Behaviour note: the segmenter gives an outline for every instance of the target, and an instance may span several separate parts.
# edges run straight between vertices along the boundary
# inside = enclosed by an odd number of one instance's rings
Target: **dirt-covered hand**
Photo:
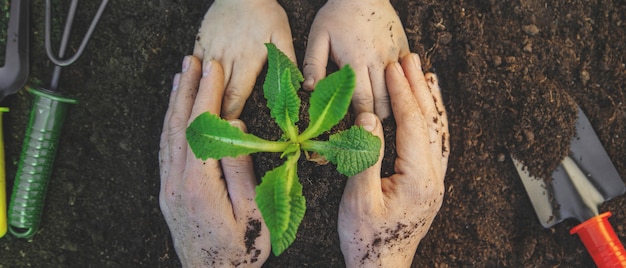
[[[373,166],[361,173],[349,178],[340,204],[338,225],[341,249],[348,267],[366,267],[371,266],[394,267],[409,267],[419,243],[428,230],[442,203],[444,188],[444,178],[447,166],[449,151],[449,138],[446,115],[436,76],[432,74],[423,74],[419,57],[415,54],[410,54],[402,59],[402,65],[393,62],[386,68],[386,78],[394,117],[397,125],[396,134],[396,147],[395,174],[390,177],[381,179],[380,175],[383,149],[379,161]],[[363,113],[357,117],[356,124],[360,125],[382,139],[382,125],[375,115],[370,113]]]
[[[222,109],[222,117],[229,119],[234,119],[239,117],[262,69],[267,59],[267,51],[264,43],[273,43],[282,51],[295,62],[295,55],[290,27],[286,13],[276,0],[217,0],[210,7],[203,20],[197,36],[194,51],[194,55],[206,62],[212,60],[218,61],[223,67],[225,75],[225,91]]]
[[[164,121],[159,154],[161,183],[160,206],[171,232],[176,251],[184,267],[224,267],[244,264],[251,267],[259,267],[266,261],[271,249],[269,232],[254,201],[257,182],[253,170],[252,161],[249,156],[235,158],[225,158],[220,161],[209,159],[205,161],[196,158],[188,145],[185,132],[188,125],[199,114],[207,111],[219,115],[224,91],[224,74],[221,65],[214,61],[207,61],[203,68],[199,59],[193,56],[187,56],[184,61],[182,74],[175,75],[173,89]],[[232,120],[232,124],[245,130],[245,126],[240,120]]]
[[[317,14],[310,31],[304,63],[304,71],[305,81],[303,85],[305,89],[313,89],[319,80],[325,77],[329,54],[334,62],[340,67],[348,64],[352,66],[356,73],[356,88],[353,97],[353,106],[357,114],[363,112],[374,112],[381,118],[386,118],[390,113],[389,100],[385,80],[385,66],[398,60],[409,53],[407,38],[400,20],[389,0],[329,0]]]

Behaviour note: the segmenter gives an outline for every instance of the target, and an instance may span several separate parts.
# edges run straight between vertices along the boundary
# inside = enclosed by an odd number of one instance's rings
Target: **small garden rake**
[[[76,103],[75,99],[63,95],[57,91],[58,83],[61,71],[61,67],[70,65],[81,56],[109,0],[103,0],[86,33],[76,53],[70,57],[66,57],[65,52],[67,47],[72,26],[79,0],[72,0],[66,20],[59,48],[59,54],[55,55],[52,51],[51,42],[51,0],[46,0],[45,31],[45,45],[48,58],[55,64],[49,88],[27,88],[34,97],[28,128],[26,132],[8,212],[10,233],[19,238],[30,238],[37,232],[41,219],[46,191],[63,123],[69,106]]]

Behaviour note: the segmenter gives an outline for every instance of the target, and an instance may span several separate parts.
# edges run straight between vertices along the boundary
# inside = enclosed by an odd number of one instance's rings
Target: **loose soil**
[[[626,4],[618,0],[557,1],[517,0],[418,1],[392,0],[405,27],[411,50],[420,54],[429,70],[438,73],[450,121],[451,149],[444,203],[430,230],[416,252],[413,267],[593,267],[593,262],[577,237],[567,234],[576,221],[567,221],[547,230],[541,227],[510,159],[511,152],[527,163],[531,172],[539,176],[549,175],[567,152],[570,138],[574,135],[577,103],[584,110],[622,177],[626,177],[626,90],[626,20]],[[30,240],[5,237],[0,240],[0,267],[180,267],[169,233],[158,206],[159,180],[157,158],[159,136],[173,75],[179,70],[182,57],[191,53],[196,31],[210,1],[174,0],[146,1],[111,1],[84,55],[74,64],[63,69],[60,89],[81,101],[70,110],[65,124],[49,186],[40,232]],[[342,267],[343,263],[336,230],[337,209],[346,179],[327,166],[301,161],[299,173],[307,202],[307,211],[294,244],[279,257],[271,257],[265,267]],[[12,110],[4,118],[8,188],[12,187],[32,99],[25,90],[1,102]],[[326,2],[321,0],[281,0],[289,16],[299,65],[303,58],[309,29],[317,10]],[[32,3],[31,66],[30,85],[47,84],[52,67],[45,55],[43,44],[43,3]],[[251,132],[266,138],[277,138],[280,130],[270,123],[259,81],[242,117]],[[606,202],[599,210],[615,213],[610,219],[622,241],[626,240],[626,196]],[[76,38],[84,33],[100,1],[81,1],[74,34]],[[280,164],[276,155],[259,154],[254,157],[258,175]],[[67,3],[57,7],[55,17],[61,18],[66,9]],[[349,125],[354,116],[350,114],[339,128]],[[388,161],[385,168],[387,173],[393,170]]]

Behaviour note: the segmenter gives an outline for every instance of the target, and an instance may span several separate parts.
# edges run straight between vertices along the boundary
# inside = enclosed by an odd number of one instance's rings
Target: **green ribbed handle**
[[[75,99],[68,98],[43,89],[28,88],[34,97],[33,105],[31,110],[29,124],[25,136],[8,212],[8,221],[10,233],[19,238],[30,238],[37,232],[41,220],[46,192],[63,123],[69,106],[77,102]]]

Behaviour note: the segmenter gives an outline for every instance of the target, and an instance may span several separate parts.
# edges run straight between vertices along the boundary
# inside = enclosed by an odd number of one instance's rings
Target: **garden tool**
[[[55,64],[49,88],[27,88],[34,97],[28,128],[26,132],[13,189],[9,210],[9,231],[18,238],[30,238],[37,232],[41,218],[44,200],[63,123],[69,106],[76,103],[75,99],[66,96],[57,91],[58,84],[62,66],[68,66],[78,59],[83,52],[109,0],[103,0],[86,33],[79,47],[74,55],[66,58],[65,52],[68,45],[70,33],[78,4],[78,0],[72,0],[70,5],[57,56],[52,52],[51,41],[51,0],[46,0],[45,29],[45,45],[48,58]]]
[[[29,56],[28,52],[29,46],[29,11],[30,1],[26,0],[13,0],[10,4],[10,8],[6,40],[4,65],[0,66],[0,102],[8,95],[16,92],[23,87],[28,77],[29,69]]]
[[[571,141],[569,155],[564,158],[559,166],[552,174],[552,178],[547,185],[544,179],[531,176],[520,161],[512,157],[514,163],[537,215],[544,228],[548,228],[568,218],[578,219],[582,223],[571,229],[570,234],[578,234],[592,258],[598,267],[626,267],[626,252],[623,246],[608,220],[612,212],[599,213],[598,206],[604,202],[621,195],[626,191],[626,187],[593,129],[591,124],[579,106],[576,124],[576,135]]]
[[[0,238],[6,234],[7,230],[6,200],[6,180],[5,165],[4,146],[2,120],[2,113],[10,111],[5,107],[0,107]]]
[[[4,62],[0,63],[0,103],[6,96],[16,92],[23,87],[27,80],[29,72],[29,13],[30,1],[26,0],[14,0],[10,2],[8,13],[8,21],[6,31],[4,53]],[[7,230],[6,177],[3,133],[2,122],[2,113],[7,112],[9,109],[5,107],[0,107],[0,238],[6,234]]]

